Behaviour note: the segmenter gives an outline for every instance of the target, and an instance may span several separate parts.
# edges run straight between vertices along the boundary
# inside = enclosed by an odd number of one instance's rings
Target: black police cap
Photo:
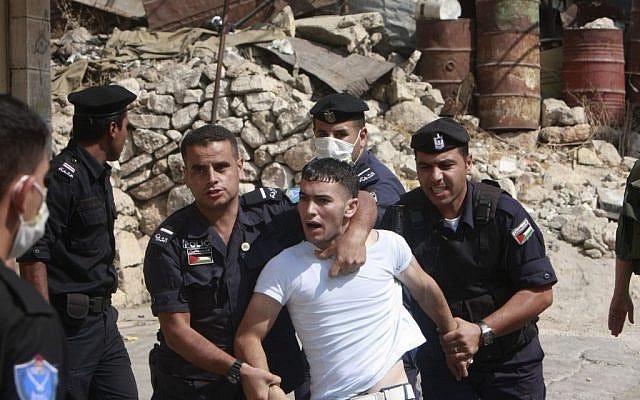
[[[118,85],[105,85],[92,87],[76,92],[70,93],[67,100],[75,106],[74,113],[75,115],[91,117],[108,117],[119,113],[125,110],[128,105],[136,99],[136,95],[123,87]]]
[[[448,150],[466,145],[469,141],[469,135],[467,131],[461,124],[450,118],[440,118],[420,128],[411,138],[411,148],[417,151],[428,153],[440,153]]]
[[[368,105],[360,99],[346,93],[334,93],[326,96],[317,101],[315,105],[311,108],[310,113],[316,119],[332,124],[351,120],[364,119],[364,111],[370,110]]]

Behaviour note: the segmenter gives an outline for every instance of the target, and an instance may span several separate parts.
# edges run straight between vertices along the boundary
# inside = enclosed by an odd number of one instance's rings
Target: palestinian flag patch
[[[511,234],[519,245],[522,245],[533,235],[534,231],[529,221],[525,218],[518,226],[511,231]]]
[[[213,263],[212,250],[210,247],[203,248],[189,249],[187,251],[188,265],[193,266],[198,265],[209,264]]]

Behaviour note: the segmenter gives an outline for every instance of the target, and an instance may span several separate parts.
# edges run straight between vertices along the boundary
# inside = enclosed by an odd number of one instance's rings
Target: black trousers
[[[110,307],[104,312],[96,314],[89,314],[84,320],[72,322],[66,315],[61,315],[66,335],[68,362],[67,399],[78,400],[122,399],[137,400],[138,396],[137,388],[129,356],[116,324],[118,315],[116,308]]]
[[[544,355],[537,336],[533,340],[507,361],[497,365],[485,366],[475,363],[469,367],[469,377],[457,382],[446,367],[444,357],[425,357],[424,346],[440,346],[437,342],[429,342],[421,347],[418,360],[421,376],[422,391],[425,399],[442,400],[476,400],[480,399],[489,400],[493,399],[508,400],[545,400],[546,389],[543,377],[543,369],[542,362]]]
[[[214,382],[197,380],[191,380],[178,377],[172,375],[164,372],[158,368],[153,355],[154,350],[152,350],[150,356],[150,368],[153,391],[152,400],[181,400],[185,399],[194,400],[240,400],[244,399],[240,384],[235,385],[226,380],[222,380]]]

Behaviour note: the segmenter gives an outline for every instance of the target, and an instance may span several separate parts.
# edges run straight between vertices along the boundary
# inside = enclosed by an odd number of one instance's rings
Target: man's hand
[[[277,385],[271,385],[269,389],[269,400],[286,400],[288,399],[286,393]]]
[[[271,398],[270,391],[270,387],[273,385],[279,385],[281,381],[280,377],[260,368],[255,368],[246,363],[243,363],[240,370],[240,379],[244,393],[248,400],[267,400]]]
[[[454,319],[457,324],[457,328],[454,330],[440,336],[440,341],[443,351],[448,357],[452,357],[459,361],[466,361],[472,358],[479,349],[481,333],[480,327],[474,323],[471,323],[461,318],[455,317]]]
[[[446,355],[446,363],[448,368],[457,381],[459,381],[463,378],[468,378],[468,368],[472,363],[474,359],[462,360],[457,360],[456,356],[452,356]]]
[[[333,257],[334,261],[330,270],[330,276],[335,277],[339,275],[347,275],[356,272],[363,265],[366,260],[366,244],[359,238],[355,238],[351,235],[342,235],[338,241],[334,241],[328,248],[323,251],[316,252],[316,256],[321,259],[325,259]]]
[[[611,300],[608,316],[608,327],[612,335],[617,337],[622,332],[626,318],[628,318],[629,322],[633,324],[634,322],[634,306],[628,291],[620,294],[616,293],[615,292]]]

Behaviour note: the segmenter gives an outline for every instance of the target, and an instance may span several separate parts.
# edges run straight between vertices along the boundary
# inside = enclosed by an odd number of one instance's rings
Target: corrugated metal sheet
[[[143,0],[143,5],[147,15],[149,30],[170,30],[186,26],[201,26],[203,22],[217,15],[221,16],[223,12],[224,0]],[[264,0],[229,0],[229,13],[227,21],[232,22],[239,20],[251,12],[261,4]],[[265,17],[271,15],[274,11],[274,6],[269,6],[264,8],[253,17],[249,22],[263,21]]]
[[[143,5],[143,0],[72,0],[72,1],[112,13],[121,16],[129,18],[140,18],[145,16],[145,11]]]

